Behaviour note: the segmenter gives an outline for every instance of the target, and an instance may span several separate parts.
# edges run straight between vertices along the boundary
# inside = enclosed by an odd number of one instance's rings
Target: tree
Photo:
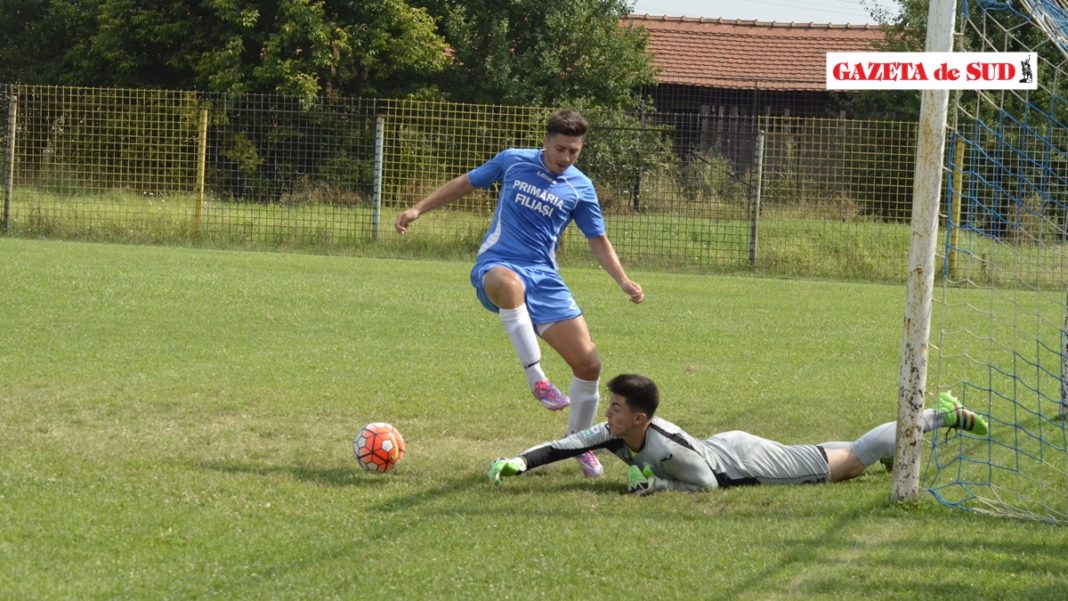
[[[637,90],[655,81],[651,58],[646,52],[647,35],[641,28],[620,26],[620,19],[630,13],[632,2],[624,0],[573,0],[569,2],[545,2],[541,0],[427,0],[422,3],[440,20],[440,27],[452,51],[452,61],[447,70],[444,87],[454,100],[479,103],[555,106],[583,101],[592,105],[615,108],[633,107],[640,101]]]
[[[876,3],[869,6],[867,0],[862,0],[872,16],[882,27],[886,33],[884,40],[876,45],[875,50],[885,52],[918,52],[924,49],[926,37],[926,24],[929,0],[896,0],[899,8],[891,9]],[[918,121],[920,102],[920,92],[913,90],[900,91],[864,91],[841,95],[841,105],[848,113],[864,118],[909,121]]]
[[[55,84],[68,82],[72,69],[68,55],[76,40],[81,39],[88,35],[92,26],[92,12],[84,2],[57,0],[0,0],[0,62],[0,82],[17,82],[33,84]]]
[[[366,96],[432,96],[436,93],[427,83],[444,68],[446,57],[444,40],[435,33],[433,21],[424,10],[413,8],[402,0],[353,0],[327,3],[302,0],[281,0],[275,20],[289,24],[268,30],[261,48],[262,63],[252,71],[253,81],[279,92],[300,97],[315,96],[321,91],[331,95]]]
[[[247,0],[98,0],[68,1],[0,0],[3,18],[0,30],[0,57],[9,59],[2,68],[3,79],[40,83],[70,83],[97,86],[178,88],[233,92],[277,92],[310,100],[319,96],[349,95],[427,96],[437,94],[430,84],[446,65],[445,45],[427,11],[412,7],[402,0],[281,0],[254,2]]]

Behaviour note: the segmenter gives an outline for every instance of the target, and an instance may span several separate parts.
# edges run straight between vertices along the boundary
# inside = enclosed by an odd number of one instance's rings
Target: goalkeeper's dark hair
[[[547,134],[551,136],[556,134],[560,134],[569,136],[582,137],[588,133],[590,126],[587,120],[580,114],[577,111],[564,109],[554,113],[550,118],[547,125]]]
[[[631,409],[635,411],[643,412],[651,419],[655,413],[659,403],[659,393],[656,384],[647,377],[635,374],[620,374],[608,382],[607,386],[610,391],[624,398]]]

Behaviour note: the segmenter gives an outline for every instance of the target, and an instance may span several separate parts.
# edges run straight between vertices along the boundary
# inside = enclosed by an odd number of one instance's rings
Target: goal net
[[[1068,205],[1068,6],[1064,0],[962,1],[955,50],[975,52],[1038,52],[1038,64],[1032,67],[1038,90],[959,91],[951,102],[948,123],[945,210],[946,232],[942,270],[944,284],[936,310],[940,327],[932,339],[938,391],[951,390],[965,406],[987,416],[991,427],[986,437],[955,431],[934,437],[926,485],[941,503],[975,512],[1064,523],[1068,522],[1068,435],[1065,422],[1068,369],[1068,276],[1066,269]]]

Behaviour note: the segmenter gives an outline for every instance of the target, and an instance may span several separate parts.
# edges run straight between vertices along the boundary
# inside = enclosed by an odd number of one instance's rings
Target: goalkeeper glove
[[[654,492],[656,485],[656,478],[650,466],[646,465],[643,470],[636,465],[632,465],[629,470],[627,479],[628,483],[627,491],[629,494],[644,495]]]
[[[519,456],[514,458],[499,458],[493,461],[487,472],[487,476],[492,483],[500,486],[502,477],[519,475],[526,470],[526,463],[524,459]]]

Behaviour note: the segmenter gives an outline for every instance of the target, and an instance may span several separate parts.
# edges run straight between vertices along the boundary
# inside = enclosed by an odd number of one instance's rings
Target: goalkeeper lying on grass
[[[853,442],[827,442],[817,445],[785,445],[741,431],[719,433],[701,442],[674,424],[654,416],[660,400],[656,384],[645,376],[624,374],[613,378],[607,385],[612,395],[606,413],[607,421],[558,440],[533,447],[516,457],[496,459],[490,467],[488,477],[495,484],[500,484],[502,477],[518,475],[529,469],[598,449],[607,449],[631,466],[628,475],[628,493],[645,494],[659,490],[697,491],[747,484],[783,484],[837,482],[857,477],[872,463],[893,457],[897,422],[890,422],[874,428]],[[924,432],[942,428],[957,428],[983,436],[988,432],[988,425],[982,417],[966,409],[948,393],[941,393],[938,409],[927,409],[923,415]]]

